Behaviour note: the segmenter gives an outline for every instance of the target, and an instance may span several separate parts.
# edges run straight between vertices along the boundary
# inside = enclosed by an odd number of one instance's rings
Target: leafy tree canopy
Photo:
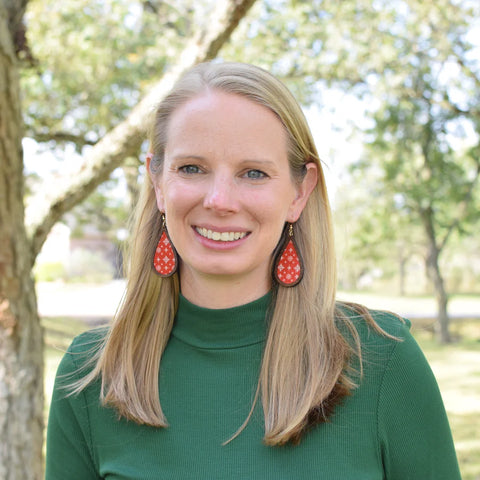
[[[94,0],[70,0],[58,2],[36,0],[30,2],[26,17],[31,48],[35,63],[29,68],[23,70],[22,83],[24,103],[23,108],[27,134],[40,142],[48,142],[49,148],[69,141],[75,144],[79,153],[85,145],[94,144],[108,131],[125,118],[127,114],[137,103],[153,80],[160,78],[165,71],[175,63],[180,50],[199,24],[205,23],[204,12],[210,10],[209,1],[185,2],[106,0],[101,2]]]

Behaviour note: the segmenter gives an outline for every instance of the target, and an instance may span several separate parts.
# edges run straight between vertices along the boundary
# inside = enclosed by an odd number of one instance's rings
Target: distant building
[[[36,261],[37,266],[48,265],[59,265],[63,267],[63,278],[90,276],[97,272],[113,278],[120,278],[122,267],[121,254],[117,244],[110,239],[105,233],[97,231],[94,227],[86,227],[80,237],[72,237],[71,228],[62,223],[57,223],[52,229],[48,236]]]

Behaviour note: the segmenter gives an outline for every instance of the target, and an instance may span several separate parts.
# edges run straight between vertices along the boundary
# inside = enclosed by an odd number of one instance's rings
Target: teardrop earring
[[[296,285],[301,281],[304,272],[303,263],[297,246],[294,237],[293,224],[289,224],[287,238],[283,247],[276,258],[274,265],[274,278],[279,284],[285,287],[292,287]]]
[[[160,239],[158,243],[154,254],[153,265],[156,273],[165,278],[172,276],[176,272],[178,264],[178,259],[177,254],[168,234],[165,215],[166,214],[162,213],[162,225],[160,235]]]

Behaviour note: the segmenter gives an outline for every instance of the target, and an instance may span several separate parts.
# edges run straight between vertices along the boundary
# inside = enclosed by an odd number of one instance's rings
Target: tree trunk
[[[441,250],[438,246],[433,223],[433,213],[430,207],[421,212],[421,216],[425,230],[428,242],[428,249],[426,259],[426,263],[427,275],[433,284],[437,305],[437,322],[435,330],[438,340],[442,343],[447,343],[451,342],[451,337],[449,329],[448,298],[440,268],[439,261]]]
[[[0,1],[0,478],[5,480],[38,479],[42,477],[43,401],[43,339],[37,311],[35,289],[31,273],[32,262],[29,243],[24,226],[22,142],[22,124],[20,103],[18,71],[12,32],[12,12],[7,11],[4,3]]]
[[[440,252],[437,248],[430,245],[427,257],[427,273],[433,284],[437,303],[437,322],[435,330],[437,337],[441,343],[450,343],[452,339],[450,334],[449,327],[448,302],[448,296],[445,288],[438,261]]]

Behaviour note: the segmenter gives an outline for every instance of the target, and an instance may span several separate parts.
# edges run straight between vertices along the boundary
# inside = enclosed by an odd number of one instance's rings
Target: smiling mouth
[[[200,234],[202,237],[210,239],[216,241],[230,242],[238,240],[243,238],[248,235],[248,232],[222,232],[214,231],[205,228],[195,227],[196,232]]]

